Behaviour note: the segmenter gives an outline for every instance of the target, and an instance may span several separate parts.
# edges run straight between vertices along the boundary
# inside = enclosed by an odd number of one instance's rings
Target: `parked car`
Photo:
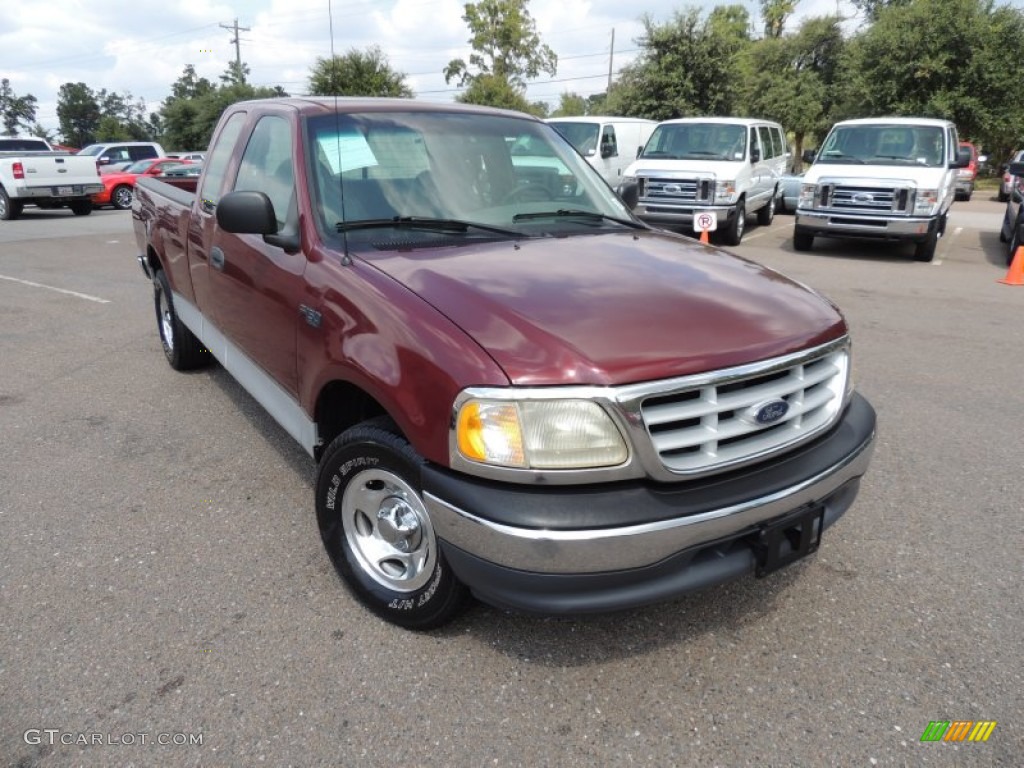
[[[124,171],[103,174],[99,177],[104,187],[103,191],[92,196],[92,204],[97,207],[111,205],[118,209],[125,210],[131,207],[134,191],[135,182],[139,176],[159,176],[166,168],[181,166],[181,161],[174,159],[165,158],[143,160],[130,164]]]
[[[18,219],[26,205],[45,209],[68,208],[76,215],[88,215],[92,210],[91,195],[102,188],[95,163],[85,159],[54,150],[46,140],[33,137],[2,137],[0,141],[0,220]]]
[[[166,154],[166,157],[178,159],[182,161],[197,162],[202,162],[205,158],[205,152],[174,152]]]
[[[780,178],[780,192],[778,208],[779,212],[795,213],[797,209],[802,181],[804,177],[803,173],[797,174],[787,173]]]
[[[203,167],[202,162],[193,162],[191,163],[177,164],[164,166],[158,175],[162,178],[171,177],[200,177]]]
[[[1006,202],[1009,198],[1013,185],[1014,176],[1008,168],[1011,163],[1024,161],[1024,150],[1018,150],[1013,153],[1002,168],[1001,173],[1000,187],[998,193],[998,198],[999,202]]]
[[[1024,243],[1024,208],[1021,203],[1024,199],[1024,157],[1019,161],[1008,163],[1007,170],[1011,178],[1011,187],[1007,196],[1005,212],[1000,232],[1000,240],[1008,244],[1006,255],[1006,264],[1010,265],[1018,248]]]
[[[218,360],[319,464],[314,501],[321,538],[342,579],[368,608],[402,627],[425,629],[451,620],[469,593],[504,608],[556,615],[621,610],[751,575],[765,576],[817,550],[822,534],[850,508],[869,463],[875,430],[875,412],[852,386],[849,330],[840,310],[812,290],[766,267],[642,223],[628,212],[637,190],[619,199],[590,164],[549,125],[527,115],[472,105],[403,100],[302,98],[240,102],[220,117],[203,175],[187,190],[155,178],[140,177],[131,213],[138,257],[154,302],[157,345],[173,369],[184,370]],[[557,157],[565,173],[556,188],[536,189],[537,165],[516,166],[512,149]],[[157,396],[146,407],[174,407]]]
[[[697,214],[705,212],[716,214],[717,233],[727,245],[739,245],[744,234],[747,215],[756,213],[760,225],[769,225],[774,217],[779,191],[778,179],[785,173],[790,155],[782,126],[762,119],[731,118],[685,118],[666,121],[659,124],[637,159],[625,172],[620,190],[631,184],[637,184],[638,203],[633,212],[642,220],[657,227],[692,232]]]
[[[970,161],[966,167],[958,168],[956,173],[955,192],[956,199],[961,200],[970,200],[973,194],[975,184],[977,176],[979,159],[978,152],[974,145],[968,142],[959,142],[959,148],[969,150],[970,156]]]
[[[91,156],[95,158],[97,167],[113,163],[165,157],[165,152],[160,144],[152,142],[108,142],[89,145],[78,152],[79,155]]]
[[[657,125],[657,121],[635,118],[596,116],[580,116],[576,117],[554,118],[546,120],[578,150],[612,187],[618,185],[625,170],[638,156]]]

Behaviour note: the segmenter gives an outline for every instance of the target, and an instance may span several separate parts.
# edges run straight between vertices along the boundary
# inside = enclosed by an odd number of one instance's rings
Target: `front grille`
[[[641,185],[641,197],[647,201],[666,203],[683,203],[708,202],[712,199],[713,191],[713,185],[708,179],[676,179],[643,177]]]
[[[797,364],[737,378],[724,374],[722,379],[691,388],[645,398],[641,404],[641,414],[655,450],[667,470],[680,473],[704,472],[742,463],[803,441],[828,427],[838,415],[843,403],[848,367],[848,351],[845,347]],[[770,424],[759,424],[754,416],[766,404],[784,401],[788,407],[785,415]]]
[[[816,198],[817,207],[847,213],[889,213],[910,214],[913,204],[913,190],[903,187],[893,188],[873,186],[854,186],[824,183],[817,188]]]

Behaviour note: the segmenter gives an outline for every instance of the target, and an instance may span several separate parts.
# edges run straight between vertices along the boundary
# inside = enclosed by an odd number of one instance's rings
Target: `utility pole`
[[[238,25],[238,19],[235,17],[233,24],[219,24],[220,27],[234,31],[234,37],[231,43],[235,44],[236,52],[236,63],[239,73],[241,72],[240,39],[239,32],[244,31],[250,31],[250,28],[240,28]]]
[[[610,93],[612,83],[614,50],[615,30],[613,27],[611,34],[611,40],[609,60],[608,81],[607,89]]]

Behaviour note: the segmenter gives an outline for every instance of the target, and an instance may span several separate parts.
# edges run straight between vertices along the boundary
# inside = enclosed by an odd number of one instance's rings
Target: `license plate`
[[[70,196],[74,194],[73,187],[67,186],[62,186],[57,188],[57,196]]]
[[[753,544],[756,560],[756,577],[763,577],[792,563],[816,551],[819,547],[822,533],[825,507],[816,505],[801,509],[788,516],[765,527],[754,537]]]

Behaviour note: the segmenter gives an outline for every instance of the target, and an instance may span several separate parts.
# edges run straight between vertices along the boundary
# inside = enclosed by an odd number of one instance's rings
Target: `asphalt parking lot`
[[[853,330],[856,384],[878,410],[879,435],[873,463],[854,508],[826,534],[818,555],[763,580],[746,580],[668,604],[607,616],[562,621],[508,614],[480,605],[442,631],[418,635],[384,624],[346,593],[320,544],[312,504],[313,462],[220,367],[185,375],[170,370],[159,348],[149,287],[137,265],[129,213],[104,210],[85,218],[34,210],[0,228],[0,766],[422,765],[427,766],[918,766],[1020,766],[1024,755],[1024,559],[1024,349],[1021,342],[1024,288],[997,284],[1007,269],[997,233],[1003,206],[979,192],[971,203],[957,203],[934,264],[915,263],[909,247],[820,240],[810,254],[791,249],[792,216],[779,215],[769,228],[751,224],[738,252],[818,288],[842,308]],[[921,743],[929,721],[997,721],[986,743]]]

